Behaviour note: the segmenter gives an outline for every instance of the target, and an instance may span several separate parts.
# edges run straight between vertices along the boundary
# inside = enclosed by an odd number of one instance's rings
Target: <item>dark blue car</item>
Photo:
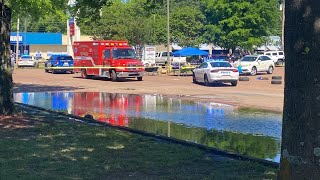
[[[62,72],[67,73],[67,72],[74,73],[73,68],[74,61],[72,57],[73,56],[65,55],[52,55],[45,63],[45,72],[49,72],[49,71],[53,73],[54,74],[58,72]]]

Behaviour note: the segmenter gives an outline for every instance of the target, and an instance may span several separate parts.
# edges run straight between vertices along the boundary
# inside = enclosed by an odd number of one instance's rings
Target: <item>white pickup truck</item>
[[[274,62],[274,63],[279,64],[283,64],[285,60],[284,52],[282,51],[268,51],[264,52],[264,55],[266,55],[270,57]]]
[[[167,54],[169,53],[165,52],[160,52],[156,53],[156,64],[162,64],[160,65],[164,64],[178,63],[186,63],[186,57],[173,57],[172,53],[171,51],[169,55],[170,57],[170,62],[168,63],[167,60]]]

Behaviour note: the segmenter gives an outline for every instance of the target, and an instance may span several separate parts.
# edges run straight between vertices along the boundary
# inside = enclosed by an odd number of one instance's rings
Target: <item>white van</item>
[[[285,59],[284,52],[282,51],[267,51],[263,53],[265,54],[263,55],[266,55],[270,57],[274,62],[275,63],[283,63]]]

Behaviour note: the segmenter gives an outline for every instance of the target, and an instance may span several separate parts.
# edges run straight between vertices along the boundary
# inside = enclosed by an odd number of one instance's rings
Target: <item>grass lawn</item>
[[[76,122],[66,117],[22,107],[17,107],[18,115],[11,117],[0,117],[0,179],[275,179],[276,170],[256,163],[235,160],[224,157],[211,154],[194,147],[189,147],[171,143],[153,138],[143,136],[121,131],[108,127],[95,126]]]

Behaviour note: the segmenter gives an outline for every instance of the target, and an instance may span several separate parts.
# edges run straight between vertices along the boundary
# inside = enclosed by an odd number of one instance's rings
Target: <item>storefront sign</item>
[[[17,40],[17,36],[10,36],[10,42],[16,42]],[[19,36],[19,40],[18,38],[19,42],[22,42],[23,39],[22,36]]]

